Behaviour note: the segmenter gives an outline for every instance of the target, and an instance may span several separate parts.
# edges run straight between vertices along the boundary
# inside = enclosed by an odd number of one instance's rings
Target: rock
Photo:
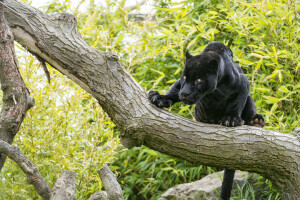
[[[224,171],[220,171],[222,172],[218,172],[208,175],[200,180],[195,182],[183,184],[181,184],[167,190],[159,199],[160,200],[215,200],[219,198],[217,191],[220,193],[220,191],[222,183],[221,181],[223,176]],[[235,175],[234,181],[233,190],[237,188],[237,185],[242,186],[249,175],[249,173],[236,170]]]

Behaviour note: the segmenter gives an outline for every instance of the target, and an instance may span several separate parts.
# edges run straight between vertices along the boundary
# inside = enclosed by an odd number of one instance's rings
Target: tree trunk
[[[29,96],[29,92],[19,72],[17,60],[15,56],[14,45],[14,39],[13,35],[6,22],[4,15],[3,0],[0,0],[0,76],[1,88],[3,92],[3,103],[0,115],[0,139],[11,144],[15,135],[19,130],[21,124],[26,114],[27,110],[31,108],[34,103],[34,99]],[[6,160],[6,155],[0,154],[0,172]]]
[[[8,0],[4,3],[10,9],[6,9],[6,17],[12,30],[16,40],[30,51],[38,55],[55,68],[67,76],[96,98],[104,110],[111,118],[121,131],[121,142],[127,147],[144,145],[158,151],[199,164],[246,171],[258,173],[271,180],[276,188],[281,194],[282,199],[298,199],[300,195],[300,146],[299,137],[295,134],[285,134],[255,127],[245,126],[230,128],[217,125],[205,124],[187,119],[157,108],[148,101],[147,95],[138,84],[121,66],[117,56],[109,52],[102,52],[87,45],[78,32],[76,26],[76,19],[72,15],[61,13],[55,16],[49,16],[29,6],[14,0]]]

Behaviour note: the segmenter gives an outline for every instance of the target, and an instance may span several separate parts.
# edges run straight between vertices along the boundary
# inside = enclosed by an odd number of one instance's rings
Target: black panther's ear
[[[209,61],[209,69],[211,73],[217,73],[218,71],[218,65],[219,65],[217,60],[215,59],[211,59],[213,60]]]
[[[185,55],[186,57],[186,61],[193,57],[187,50]]]

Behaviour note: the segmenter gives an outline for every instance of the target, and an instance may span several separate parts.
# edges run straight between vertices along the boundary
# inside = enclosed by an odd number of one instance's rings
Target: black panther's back
[[[220,55],[222,55],[226,54],[232,58],[233,58],[233,54],[230,48],[223,44],[219,42],[215,42],[217,41],[209,43],[203,51],[204,52],[214,51],[215,52],[219,54]]]

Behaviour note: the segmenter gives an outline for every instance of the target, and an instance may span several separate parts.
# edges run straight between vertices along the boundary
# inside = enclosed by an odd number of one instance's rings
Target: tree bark
[[[67,76],[96,98],[104,110],[111,118],[121,131],[121,142],[128,147],[144,145],[158,151],[199,164],[259,173],[273,182],[274,186],[281,194],[282,199],[296,199],[300,197],[300,146],[299,137],[294,134],[285,134],[255,127],[245,126],[230,128],[217,125],[205,124],[187,119],[157,108],[148,101],[147,95],[138,84],[121,66],[117,56],[113,53],[100,51],[87,45],[78,32],[76,26],[76,19],[71,15],[61,13],[55,16],[50,16],[18,1],[8,0],[4,3],[10,9],[6,9],[6,16],[16,40],[28,49],[38,55],[62,73]]]
[[[95,192],[88,200],[108,200],[107,193],[104,191],[97,191],[99,192]]]
[[[98,172],[99,175],[106,192],[107,192],[108,198],[110,200],[124,200],[121,187],[117,181],[116,177],[107,165],[104,165]]]
[[[50,200],[74,200],[75,198],[76,187],[75,182],[76,173],[75,172],[67,171],[63,171],[60,176],[57,180],[52,190]]]
[[[14,45],[14,38],[12,33],[8,26],[4,17],[4,10],[2,4],[4,0],[0,0],[0,74],[1,88],[3,92],[3,104],[2,109],[0,115],[0,139],[11,144],[15,135],[19,130],[21,124],[25,116],[27,111],[32,107],[34,103],[34,99],[29,96],[29,92],[19,72],[17,60],[15,56]],[[5,155],[0,154],[0,172],[2,168],[6,159]]]

